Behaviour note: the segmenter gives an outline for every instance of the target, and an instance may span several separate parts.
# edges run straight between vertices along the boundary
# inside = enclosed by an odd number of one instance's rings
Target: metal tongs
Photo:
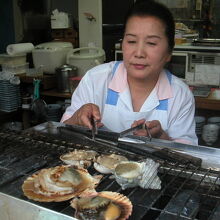
[[[136,126],[123,131],[120,133],[120,138],[127,136],[129,134],[134,131],[141,129],[145,129],[147,131],[149,140],[150,142],[152,138],[152,136],[148,127],[144,122],[143,124],[141,124]]]
[[[92,135],[92,139],[95,140],[95,135],[99,134],[98,133],[97,122],[94,118],[94,117],[91,118],[92,130],[91,128]]]

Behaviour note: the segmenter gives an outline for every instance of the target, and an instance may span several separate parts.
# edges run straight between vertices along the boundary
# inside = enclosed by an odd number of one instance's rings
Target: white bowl
[[[205,120],[205,117],[201,116],[195,116],[195,122],[197,123],[201,123],[205,122],[206,118]]]
[[[219,124],[220,122],[220,117],[216,116],[217,117],[212,117],[208,118],[208,123],[214,123],[215,125],[215,123]]]
[[[203,126],[202,134],[202,138],[206,143],[207,145],[211,145],[218,140],[219,128],[219,126],[215,124],[207,124]]]

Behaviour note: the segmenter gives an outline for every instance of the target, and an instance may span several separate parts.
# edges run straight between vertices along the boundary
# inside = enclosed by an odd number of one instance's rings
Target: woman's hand
[[[145,119],[140,119],[142,120],[134,121],[131,127],[134,127],[138,125],[143,124],[145,123],[149,130],[150,133],[152,137],[161,139],[170,140],[171,140],[170,138],[162,128],[160,122],[157,120],[147,121],[145,122]],[[134,135],[143,136],[148,136],[148,133],[146,129],[140,129],[136,131],[134,131]]]
[[[104,125],[100,122],[101,120],[101,116],[99,108],[97,105],[90,103],[89,103],[82,106],[73,114],[71,118],[67,119],[64,123],[74,125],[78,125],[87,127],[91,129],[92,129],[92,123],[91,125],[92,116],[94,119],[97,123],[97,127],[100,127]]]

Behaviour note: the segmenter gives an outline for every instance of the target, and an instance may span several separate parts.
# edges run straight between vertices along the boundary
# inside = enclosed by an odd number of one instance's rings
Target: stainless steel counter
[[[17,219],[24,220],[74,220],[75,218],[59,213],[43,207],[11,196],[4,194],[0,192],[0,219],[3,220],[19,220]]]

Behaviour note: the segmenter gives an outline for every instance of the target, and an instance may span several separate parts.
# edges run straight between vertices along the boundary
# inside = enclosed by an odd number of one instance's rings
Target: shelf
[[[190,19],[184,18],[186,19],[182,18],[183,19],[179,18],[177,18],[173,20],[180,22],[178,21],[192,22],[203,22],[206,20],[204,19],[195,19],[197,18],[193,19],[194,18]]]
[[[46,96],[56,97],[61,98],[67,98],[67,99],[71,98],[72,94],[70,93],[61,93],[54,89],[51,90],[43,91],[42,90],[41,95]]]
[[[43,76],[28,76],[24,74],[25,75],[20,75],[19,77],[22,83],[29,83],[33,84],[33,80],[36,79],[42,80],[41,81],[41,82],[43,86],[44,89],[51,89],[55,87],[56,87],[56,79],[54,74],[48,75],[44,74]]]
[[[199,97],[195,97],[196,108],[200,109],[215,110],[216,110],[220,111],[220,100],[207,98]]]
[[[220,112],[220,100],[212,99],[208,97],[208,98],[199,97],[195,97],[195,102],[196,108],[201,109],[215,110],[219,110]],[[41,94],[44,96],[58,97],[61,98],[67,98],[67,99],[71,98],[72,94],[70,93],[62,93],[58,92],[54,89],[52,90],[44,91],[43,90]]]

